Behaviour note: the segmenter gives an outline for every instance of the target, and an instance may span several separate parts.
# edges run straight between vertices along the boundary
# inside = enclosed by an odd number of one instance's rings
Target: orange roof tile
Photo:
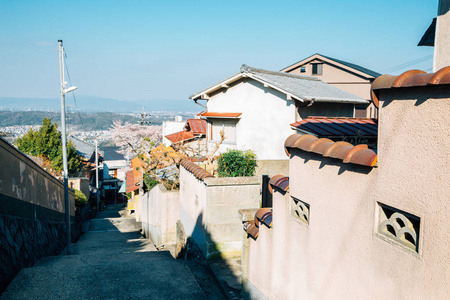
[[[271,194],[273,194],[273,190],[272,186],[274,186],[286,192],[289,187],[289,177],[282,175],[274,175],[269,181],[269,190]]]
[[[371,94],[374,105],[377,107],[379,106],[378,95],[379,90],[395,88],[417,87],[424,86],[446,85],[450,85],[450,66],[447,66],[434,73],[427,73],[423,71],[419,70],[413,70],[407,71],[398,76],[389,75],[389,74],[382,75],[376,79],[372,84],[371,89]]]
[[[198,179],[204,181],[204,179],[210,177],[214,178],[214,176],[194,163],[188,160],[184,159],[183,158],[180,162],[180,163],[185,169],[191,173]]]
[[[207,124],[206,120],[202,119],[188,119],[186,124],[185,129],[192,132],[195,135],[201,134],[206,136]]]
[[[212,112],[206,112],[201,115],[202,117],[206,117],[223,118],[236,118],[240,117],[242,113],[230,113]]]
[[[349,143],[340,141],[338,142],[332,142],[331,140],[323,138],[318,138],[311,135],[305,135],[295,134],[288,137],[285,142],[285,148],[287,155],[290,155],[290,149],[293,148],[299,149],[305,151],[317,153],[325,157],[330,157],[343,160],[344,163],[349,163],[373,167],[377,165],[377,154],[372,150],[368,149],[368,145],[362,144],[354,146]]]
[[[134,174],[133,170],[129,170],[126,174],[126,193],[128,193],[139,188],[139,187],[135,185],[134,177],[133,173]]]
[[[195,138],[195,137],[192,131],[182,131],[171,134],[164,136],[173,143],[176,143],[189,140]]]

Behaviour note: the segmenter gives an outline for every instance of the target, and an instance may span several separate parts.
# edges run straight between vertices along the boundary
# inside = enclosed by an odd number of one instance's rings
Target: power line
[[[82,125],[83,130],[85,130],[85,128],[84,123],[78,108],[76,99],[75,94],[74,92],[70,93],[72,94],[76,109],[78,116]],[[72,86],[72,84],[70,74],[68,69],[67,60],[67,54],[65,50],[64,49],[64,53],[65,67],[68,79],[71,86]]]
[[[393,72],[407,68],[411,67],[412,66],[426,61],[433,58],[433,54],[432,54],[412,60],[395,66],[379,71],[382,73],[387,72]]]

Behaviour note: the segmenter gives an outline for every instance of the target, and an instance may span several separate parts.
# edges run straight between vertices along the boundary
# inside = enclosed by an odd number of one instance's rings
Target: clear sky
[[[122,100],[187,99],[192,94],[239,71],[240,66],[244,63],[254,67],[272,70],[279,70],[315,53],[319,53],[356,64],[383,73],[389,68],[433,54],[433,48],[416,46],[437,13],[438,0],[327,0],[265,1],[261,0],[229,1],[140,1],[88,0],[58,1],[38,0],[30,1],[0,0],[0,97],[26,97],[59,98],[59,84],[57,40],[62,38],[68,56],[67,61],[72,83],[80,88],[76,94],[98,96]],[[431,71],[432,58],[424,62],[393,73],[394,74],[414,68]]]

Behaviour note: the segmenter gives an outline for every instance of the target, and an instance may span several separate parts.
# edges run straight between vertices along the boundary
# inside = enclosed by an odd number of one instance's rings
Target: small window
[[[323,64],[312,64],[312,74],[315,75],[320,75],[322,74],[322,70]]]
[[[300,69],[300,73],[305,73],[306,71],[306,67],[301,67]]]
[[[224,131],[225,139],[223,143],[226,144],[236,144],[236,128],[237,120],[214,120],[213,122],[212,120],[211,131],[211,141],[215,141],[216,142],[220,140],[220,131],[222,130]]]

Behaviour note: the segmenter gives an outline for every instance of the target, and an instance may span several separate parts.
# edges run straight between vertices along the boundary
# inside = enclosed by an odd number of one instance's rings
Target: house
[[[144,165],[142,161],[138,157],[131,159],[131,168],[126,174],[126,188],[125,193],[131,193],[131,198],[128,199],[127,207],[129,211],[134,211],[136,220],[140,221],[139,210],[140,187],[142,187],[143,181],[143,169]]]
[[[199,156],[204,156],[206,148],[206,134],[207,122],[202,119],[188,119],[184,125],[183,130],[164,136],[170,143],[171,147],[178,149],[182,147],[184,152],[190,157]]]
[[[283,147],[284,140],[294,132],[289,126],[289,124],[312,115],[317,116],[353,117],[355,105],[367,105],[369,101],[326,83],[319,78],[308,76],[263,70],[243,65],[238,73],[224,80],[189,97],[196,102],[206,100],[206,111],[200,116],[207,121],[207,142],[210,147],[220,140],[220,131],[224,130],[225,140],[220,146],[219,153],[229,149],[251,149],[257,154],[259,160],[274,161],[286,160]]]
[[[398,76],[382,75],[372,84],[373,102],[380,110],[379,128],[376,153],[366,144],[354,145],[308,134],[295,134],[286,139],[285,146],[290,163],[288,176],[273,176],[270,182],[273,193],[273,208],[260,209],[245,221],[244,229],[250,238],[244,240],[243,269],[245,289],[251,298],[288,299],[298,299],[298,295],[310,299],[450,299],[449,281],[450,277],[450,236],[448,194],[450,188],[448,139],[450,135],[450,66],[433,73],[411,70]]]
[[[369,104],[371,98],[370,93],[370,87],[375,78],[381,75],[381,74],[358,65],[317,53],[304,59],[281,70],[283,72],[294,74],[318,77],[324,82],[332,85],[369,101],[367,104],[357,105],[355,108],[355,117],[362,117],[377,118],[377,111],[375,107]]]
[[[162,130],[163,144],[167,146],[171,144],[171,143],[172,142],[165,138],[165,136],[176,132],[182,131],[186,123],[182,121],[182,116],[175,116],[174,121],[164,121],[162,126]]]

